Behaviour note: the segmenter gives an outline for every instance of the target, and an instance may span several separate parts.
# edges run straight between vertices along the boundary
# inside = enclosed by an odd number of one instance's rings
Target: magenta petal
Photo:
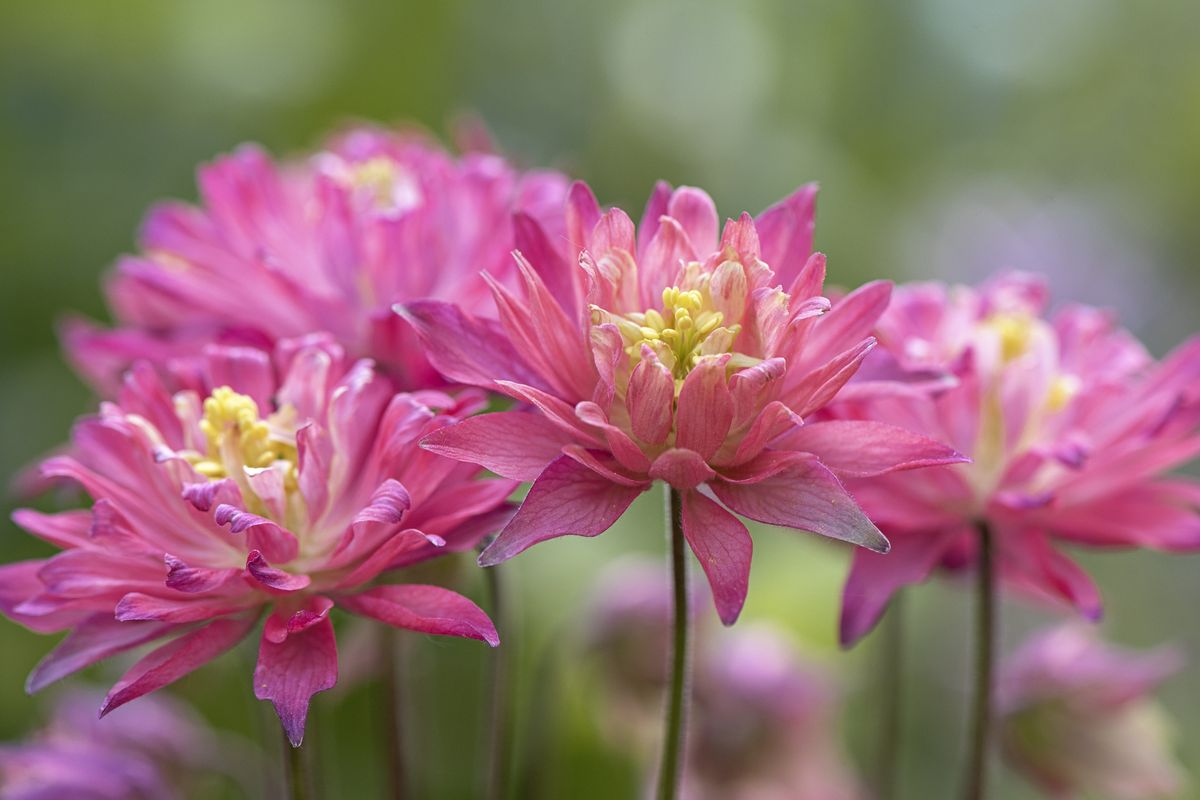
[[[271,566],[259,551],[251,551],[248,556],[246,564],[246,570],[252,578],[267,588],[280,592],[295,592],[308,587],[311,583],[311,578],[306,575],[294,575],[283,570]]]
[[[756,218],[756,225],[762,246],[762,258],[775,273],[775,279],[785,287],[789,286],[805,265],[812,251],[817,184],[813,183],[803,186],[791,195],[765,211]],[[817,283],[817,290],[805,295],[809,297],[818,293],[821,285]]]
[[[178,624],[205,621],[215,617],[238,612],[257,604],[262,595],[254,596],[248,588],[244,594],[233,597],[221,596],[207,597],[199,595],[191,595],[180,592],[178,597],[170,598],[159,597],[137,592],[130,592],[122,597],[115,607],[115,618],[122,622],[152,620]]]
[[[670,433],[674,400],[674,380],[669,370],[662,364],[649,346],[643,345],[641,360],[633,369],[628,384],[625,401],[634,435],[648,444],[662,444]]]
[[[651,465],[648,473],[651,478],[664,481],[676,489],[688,490],[713,478],[716,474],[698,454],[690,450],[673,448],[663,452]]]
[[[725,378],[725,367],[729,356],[704,358],[687,376],[679,394],[676,417],[676,447],[697,451],[704,460],[711,457],[727,436],[733,417],[733,401]]]
[[[491,388],[494,380],[501,378],[541,386],[541,382],[515,350],[497,323],[468,317],[457,306],[428,299],[395,306],[394,310],[412,325],[420,337],[430,361],[439,372],[452,381]]]
[[[683,532],[709,580],[719,617],[725,625],[731,625],[738,619],[747,595],[753,545],[749,532],[741,522],[718,504],[696,491],[685,491],[683,495],[682,516]]]
[[[338,670],[336,645],[333,626],[327,616],[321,616],[317,622],[301,630],[292,632],[281,642],[273,642],[264,636],[260,643],[258,662],[254,674],[255,696],[261,700],[270,700],[274,706],[288,739],[295,748],[302,744],[310,699],[314,694],[331,688],[336,684]]]
[[[113,686],[102,705],[101,716],[132,700],[170,684],[226,652],[243,639],[258,621],[258,615],[257,611],[238,616],[219,619],[187,633],[152,651],[140,660]]]
[[[455,460],[478,464],[500,475],[517,480],[527,481],[535,479],[547,465],[559,455],[562,445],[570,441],[569,436],[558,426],[538,414],[516,411],[507,411],[474,416],[428,434],[421,442],[421,448]]]
[[[556,248],[550,237],[534,217],[524,212],[517,212],[513,217],[515,248],[537,272],[549,292],[565,313],[578,315],[580,306],[580,282],[577,278],[578,269],[572,269],[563,256]]]
[[[289,562],[298,556],[299,545],[295,535],[281,527],[272,520],[227,504],[222,504],[217,506],[214,512],[214,520],[218,525],[227,526],[232,533],[247,532],[246,541],[250,548],[262,552],[269,560],[277,562]]]
[[[689,240],[698,255],[708,253],[716,249],[718,242],[718,231],[719,221],[715,204],[707,193],[700,189],[682,185],[671,195],[667,209],[667,216],[677,221],[686,233]]]
[[[806,354],[824,360],[855,347],[872,332],[876,323],[887,307],[890,300],[893,286],[889,281],[874,281],[860,287],[835,304],[817,323],[805,347]]]
[[[181,560],[167,553],[164,558],[168,571],[165,583],[169,588],[188,593],[198,593],[214,591],[240,578],[243,570],[233,568],[217,569],[191,567]]]
[[[336,588],[341,589],[354,588],[371,580],[411,552],[427,546],[441,548],[446,544],[440,537],[427,535],[419,530],[409,528],[394,533],[383,542],[372,547],[369,554],[342,578],[338,581]],[[345,561],[359,554],[353,543],[343,552],[335,553],[335,562]]]
[[[513,557],[538,542],[566,535],[596,536],[608,529],[648,485],[627,486],[614,483],[568,456],[560,456],[546,468],[534,483],[518,512],[494,541],[481,555],[479,560],[480,566],[492,566]]]
[[[805,425],[794,429],[773,443],[772,447],[812,453],[837,474],[846,477],[869,477],[895,471],[970,461],[951,448],[926,437],[895,426],[873,421],[836,420]]]
[[[491,620],[475,603],[460,594],[438,586],[405,584],[378,587],[359,594],[341,598],[338,603],[349,611],[381,621],[392,626],[429,634],[457,636],[483,641],[493,647],[499,645],[499,637]]]
[[[173,625],[157,622],[119,622],[109,613],[100,613],[88,618],[79,624],[48,654],[40,661],[27,678],[25,688],[30,695],[67,676],[109,657],[165,636],[175,629]]]
[[[918,583],[927,579],[940,562],[946,551],[953,543],[958,531],[900,534],[892,539],[893,550],[885,556],[863,549],[856,549],[843,593],[840,627],[840,642],[845,647],[852,646],[876,625],[896,591],[905,586]]]
[[[709,484],[722,503],[737,513],[760,522],[798,529],[845,541],[883,553],[889,550],[888,541],[865,515],[832,472],[814,458],[799,458],[774,475],[756,483],[733,483],[717,480]]]

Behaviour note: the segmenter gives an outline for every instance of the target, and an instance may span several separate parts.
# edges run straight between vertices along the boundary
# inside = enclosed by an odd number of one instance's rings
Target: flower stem
[[[883,622],[881,648],[878,665],[881,710],[880,737],[877,756],[876,795],[879,800],[894,800],[898,783],[903,707],[904,604],[902,593],[897,593],[891,603]]]
[[[488,800],[503,800],[507,795],[512,739],[512,708],[510,700],[509,655],[513,652],[512,627],[506,618],[507,609],[500,573],[501,567],[493,566],[483,570],[486,582],[492,620],[498,629],[504,631],[505,643],[492,651],[490,669],[490,716],[485,795]]]
[[[990,733],[992,725],[992,699],[996,627],[996,599],[993,531],[985,521],[977,524],[979,539],[977,618],[976,623],[976,657],[974,697],[964,800],[984,800]]]
[[[284,763],[284,780],[290,797],[294,800],[309,800],[311,796],[306,761],[303,750],[299,747],[293,747],[285,732],[282,739],[282,744]]]
[[[677,490],[668,487],[668,506],[674,611],[670,681],[659,781],[658,800],[673,800],[677,797],[684,744],[687,715],[687,669],[689,612],[685,542],[683,533],[681,498]]]
[[[398,631],[385,625],[382,629],[381,658],[381,679],[383,693],[384,717],[387,767],[389,779],[390,795],[394,800],[401,800],[405,795],[405,783],[403,730],[399,681],[399,664],[398,651],[400,643]]]

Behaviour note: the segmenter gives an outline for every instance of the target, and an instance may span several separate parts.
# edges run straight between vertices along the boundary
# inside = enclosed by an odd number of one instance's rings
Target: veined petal
[[[395,306],[394,310],[412,325],[422,340],[430,361],[444,376],[453,381],[490,388],[498,377],[541,386],[545,384],[519,355],[497,323],[468,317],[454,305],[426,299]]]
[[[120,622],[114,619],[111,613],[98,613],[80,623],[47,655],[37,665],[27,678],[25,689],[30,695],[57,681],[104,659],[163,637],[176,630],[174,625],[158,622]]]
[[[332,624],[326,615],[307,628],[289,634],[282,642],[273,642],[264,635],[260,643],[258,662],[254,674],[255,696],[261,700],[270,700],[274,706],[289,740],[294,748],[302,744],[309,705],[312,695],[335,686],[338,671],[336,643]]]
[[[562,429],[539,414],[519,411],[505,411],[478,415],[464,419],[427,435],[421,441],[422,448],[454,460],[478,464],[502,476],[523,481],[530,481],[536,478],[546,466],[560,454],[562,446],[572,440]]]
[[[648,485],[628,486],[613,483],[587,467],[564,455],[552,462],[535,481],[517,514],[479,558],[480,566],[492,566],[513,557],[538,542],[566,535],[596,536],[609,528]]]
[[[675,220],[685,232],[696,254],[714,252],[718,243],[718,214],[714,203],[707,193],[695,187],[681,186],[673,192],[668,202],[666,215]]]
[[[499,646],[500,639],[490,619],[475,603],[455,592],[438,586],[403,584],[377,587],[364,592],[339,599],[339,605],[352,612],[378,620],[392,626],[429,634],[458,636],[483,641],[493,647]]]
[[[706,358],[687,376],[680,392],[676,417],[676,446],[694,451],[706,459],[713,455],[725,439],[733,419],[733,402],[725,376],[725,367],[728,360],[727,356]]]
[[[258,611],[231,617],[223,618],[191,631],[152,651],[136,663],[112,688],[105,699],[100,712],[102,716],[132,700],[170,684],[228,651],[245,637],[258,621]]]
[[[772,269],[778,282],[788,287],[800,272],[812,251],[817,184],[811,182],[757,216],[756,225],[762,245],[762,258]],[[817,281],[816,291],[810,294],[818,294],[821,282]]]
[[[875,421],[835,420],[808,424],[795,428],[773,443],[774,448],[813,453],[836,474],[845,477],[869,477],[899,470],[966,462],[970,460],[943,444],[901,428]]]
[[[283,570],[271,566],[259,551],[251,551],[247,557],[246,568],[247,573],[256,581],[267,589],[282,593],[288,593],[302,590],[311,584],[311,578],[307,575],[294,575]]]
[[[648,472],[651,478],[664,481],[677,490],[690,490],[716,476],[715,472],[696,452],[685,449],[673,448],[665,451],[655,459]]]
[[[884,553],[890,548],[887,540],[861,510],[832,472],[814,458],[797,458],[780,472],[755,484],[737,484],[717,479],[709,484],[722,503],[737,513],[763,523],[798,529],[845,541]]]
[[[731,625],[738,619],[747,595],[753,544],[747,529],[737,518],[698,491],[690,490],[682,493],[682,522],[684,535],[708,578],[719,617],[725,625]]]
[[[661,362],[649,346],[643,344],[641,360],[632,371],[626,392],[625,402],[634,435],[648,444],[655,445],[665,441],[671,429],[674,400],[674,380],[670,372]]]

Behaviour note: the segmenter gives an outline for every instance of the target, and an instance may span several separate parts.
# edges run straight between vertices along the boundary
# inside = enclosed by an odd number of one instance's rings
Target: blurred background
[[[194,165],[249,139],[283,156],[317,144],[324,133],[347,120],[413,121],[443,135],[464,111],[477,115],[519,164],[557,166],[591,182],[601,201],[639,210],[655,178],[705,186],[726,215],[760,210],[806,180],[822,182],[815,242],[829,255],[831,281],[850,287],[876,277],[977,279],[1002,266],[1045,271],[1058,297],[1112,307],[1159,354],[1196,329],[1200,246],[1200,4],[1184,0],[1135,5],[1109,0],[975,2],[927,0],[882,4],[863,0],[512,2],[369,3],[364,0],[227,0],[103,3],[9,0],[0,6],[0,270],[0,475],[10,476],[63,440],[71,420],[93,403],[60,359],[52,327],[67,309],[104,318],[98,280],[117,255],[132,248],[141,213],[156,199],[194,196]],[[622,551],[662,552],[660,497],[646,497],[615,531],[592,543],[568,538],[543,545],[507,567],[519,623],[512,636],[521,664],[521,797],[615,798],[634,795],[638,768],[600,734],[603,695],[576,668],[582,613],[595,573]],[[789,631],[805,654],[835,671],[846,699],[840,726],[853,759],[869,764],[880,706],[873,671],[874,636],[849,655],[837,652],[834,624],[847,553],[779,530],[761,530],[745,620],[770,620]],[[967,682],[969,597],[960,587],[939,583],[910,592],[902,797],[947,797],[957,784]],[[483,736],[484,648],[413,636],[405,672],[416,797],[469,797]],[[1107,636],[1136,647],[1174,640],[1200,660],[1200,557],[1115,554],[1081,557],[1105,592]],[[372,735],[377,686],[348,680],[337,692],[316,697],[310,741],[330,796],[374,796],[384,777]],[[231,656],[179,683],[177,691],[219,727],[255,740],[267,710],[251,698],[249,652]],[[23,678],[52,643],[0,620],[0,740],[17,738],[44,720],[48,701],[23,695]],[[1200,764],[1200,669],[1171,680],[1164,694],[1176,721],[1183,763]],[[1010,646],[1048,615],[1006,604],[1003,637]],[[0,562],[36,555],[39,547],[6,520],[0,536]],[[999,780],[997,798],[1032,798],[1029,788],[1008,777]],[[464,586],[479,597],[476,573],[463,569]],[[89,678],[111,681],[115,670],[101,668]]]

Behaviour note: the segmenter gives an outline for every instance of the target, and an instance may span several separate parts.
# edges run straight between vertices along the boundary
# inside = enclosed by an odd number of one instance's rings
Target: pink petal
[[[378,587],[359,594],[339,599],[339,604],[349,611],[381,621],[392,626],[429,634],[458,636],[483,641],[494,647],[500,645],[499,637],[491,620],[476,604],[456,592],[438,586],[405,584]]]
[[[46,560],[31,560],[0,565],[0,612],[14,621],[38,633],[55,633],[71,627],[88,615],[85,611],[61,610],[46,614],[27,614],[17,610],[44,593],[45,587],[38,575],[46,564]]]
[[[714,251],[717,247],[719,219],[715,205],[710,196],[702,190],[694,187],[682,186],[675,190],[668,203],[667,216],[677,221],[686,234],[696,255],[706,254]]]
[[[575,181],[568,190],[565,212],[566,233],[570,246],[573,251],[572,255],[577,257],[579,251],[588,249],[593,232],[599,221],[601,213],[596,198],[586,183]]]
[[[640,448],[624,430],[610,423],[607,414],[595,403],[587,401],[576,404],[576,416],[584,423],[603,430],[608,447],[619,463],[627,469],[636,472],[644,471],[649,465],[649,460]]]
[[[753,484],[737,484],[717,479],[709,484],[722,503],[735,512],[760,522],[798,529],[845,541],[884,553],[890,549],[887,540],[864,514],[836,477],[815,458],[798,458],[773,476]]]
[[[682,522],[684,535],[709,580],[719,617],[725,625],[731,625],[738,619],[747,595],[753,545],[749,533],[743,524],[719,505],[697,491],[687,491],[683,493]]]
[[[264,595],[255,595],[248,589],[239,596],[221,596],[207,597],[180,593],[179,597],[171,598],[159,597],[137,592],[131,592],[122,597],[115,607],[115,618],[121,622],[138,621],[158,621],[176,624],[198,622],[238,612],[259,604]]]
[[[854,347],[871,334],[879,318],[887,308],[892,292],[892,283],[887,281],[874,281],[860,287],[835,304],[815,325],[805,349],[805,354],[819,360],[829,359]]]
[[[682,265],[697,258],[696,251],[681,225],[670,217],[663,217],[655,234],[638,265],[640,297],[645,307],[656,307],[661,301],[662,290],[675,284]]]
[[[637,232],[638,251],[635,256],[639,261],[643,258],[645,248],[653,238],[658,229],[660,218],[667,214],[667,207],[673,192],[671,185],[665,181],[659,180],[655,185],[645,207]]]
[[[284,529],[271,520],[227,504],[221,504],[216,507],[213,518],[217,525],[228,526],[232,534],[247,531],[246,541],[248,548],[262,552],[269,560],[277,562],[289,562],[298,556],[299,544],[294,534]]]
[[[733,419],[733,401],[724,375],[728,356],[704,358],[687,376],[680,391],[676,416],[676,447],[697,451],[703,459],[710,458],[724,441]]]
[[[809,424],[794,429],[773,443],[772,447],[812,453],[840,477],[866,477],[915,468],[966,462],[970,460],[950,448],[931,439],[885,423],[870,421],[837,420]]]
[[[865,549],[855,549],[851,567],[843,592],[840,625],[840,640],[843,647],[850,647],[869,632],[882,616],[894,594],[904,586],[924,582],[941,561],[947,550],[964,532],[958,529],[892,535],[892,551],[885,556]]]
[[[299,591],[308,587],[311,583],[311,578],[307,575],[294,575],[283,570],[271,566],[259,551],[251,551],[247,557],[246,568],[247,573],[256,581],[269,590],[284,593]]]
[[[588,249],[595,257],[600,258],[612,251],[620,251],[632,255],[636,250],[636,236],[633,222],[621,208],[612,208],[602,214],[591,232],[591,240]]]
[[[592,432],[587,430],[579,421],[574,407],[558,397],[531,386],[499,380],[495,382],[500,391],[515,399],[531,404],[544,414],[546,418],[574,440],[589,446],[602,446],[601,440]]]
[[[244,638],[258,621],[258,612],[220,619],[189,632],[154,650],[133,665],[111,689],[101,706],[101,716],[134,699],[168,685],[228,651]]]
[[[89,543],[89,532],[92,522],[91,512],[84,510],[67,511],[54,514],[45,514],[32,509],[22,508],[13,512],[11,520],[28,532],[47,542],[63,549],[84,546]]]
[[[671,374],[648,346],[643,345],[642,359],[633,370],[628,383],[625,402],[634,435],[647,444],[660,444],[665,441],[671,429],[674,398],[674,380]]]
[[[804,266],[812,250],[815,204],[818,185],[812,183],[801,187],[791,195],[765,211],[756,218],[756,225],[762,245],[762,258],[775,273],[776,281],[788,287]]]
[[[104,659],[162,637],[176,629],[173,625],[156,622],[120,622],[114,619],[111,613],[100,613],[86,619],[79,624],[46,656],[41,660],[27,678],[26,690],[30,695],[57,681]]]
[[[333,626],[327,616],[305,629],[289,634],[283,642],[275,643],[264,636],[260,643],[258,662],[254,674],[255,696],[261,700],[270,700],[274,706],[289,740],[295,748],[302,744],[310,699],[314,694],[333,688],[337,679],[337,652]]]
[[[276,386],[276,380],[269,355],[263,351],[255,348],[212,345],[205,349],[205,356],[208,362],[211,383],[214,387],[227,386],[239,393],[250,396],[264,414],[271,408]]]
[[[1002,579],[1020,589],[1052,599],[1065,600],[1091,621],[1098,621],[1103,613],[1103,606],[1099,591],[1088,575],[1073,561],[1055,549],[1045,534],[1036,530],[1014,530],[997,530],[995,537],[998,548],[998,559]]]
[[[168,570],[165,585],[170,588],[184,593],[203,593],[216,591],[233,582],[241,579],[244,571],[236,568],[215,569],[200,567],[192,567],[170,554],[164,554],[164,560]]]
[[[480,566],[492,566],[513,557],[538,542],[566,535],[595,536],[607,530],[646,487],[615,484],[569,457],[561,456],[548,466],[534,483],[517,514],[479,558]]]
[[[713,478],[716,474],[698,454],[690,450],[674,448],[665,451],[653,462],[648,473],[651,478],[664,481],[674,488],[681,490],[689,490]]]
[[[563,448],[563,455],[568,457],[613,483],[628,487],[645,486],[647,482],[643,477],[628,474],[611,454],[601,450],[589,450],[578,445],[569,445]]]
[[[489,388],[497,377],[541,386],[545,384],[519,355],[497,323],[468,317],[455,305],[426,299],[395,306],[394,310],[410,323],[419,335],[432,365],[449,380]]]
[[[535,218],[529,214],[519,211],[513,215],[515,248],[537,272],[550,295],[554,298],[560,308],[570,316],[578,315],[582,304],[581,273],[577,266],[567,261]]]
[[[336,552],[334,564],[343,564],[349,559],[358,558],[362,559],[343,577],[337,583],[335,588],[340,589],[356,588],[375,578],[407,553],[427,546],[442,547],[446,543],[440,537],[427,535],[419,530],[409,528],[394,533],[381,543],[368,547],[364,555],[362,546],[349,546],[343,551]]]
[[[761,251],[761,242],[753,218],[744,211],[737,220],[728,220],[722,233],[720,244],[722,248],[732,248],[744,263],[753,263],[753,259],[759,258]]]

